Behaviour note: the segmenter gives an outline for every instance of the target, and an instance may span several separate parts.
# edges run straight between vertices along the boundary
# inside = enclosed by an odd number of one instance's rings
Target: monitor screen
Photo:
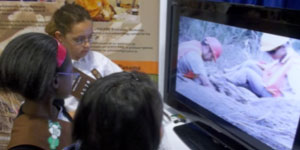
[[[300,34],[300,23],[288,22],[289,15],[300,12],[287,10],[225,3],[210,2],[187,1],[183,3],[173,3],[174,7],[171,6],[169,36],[169,43],[167,63],[167,94],[170,99],[182,102],[186,107],[209,119],[235,137],[248,144],[255,149],[275,149],[288,150],[293,148],[299,122],[300,110],[300,69]],[[282,16],[280,17],[269,17],[270,14]]]

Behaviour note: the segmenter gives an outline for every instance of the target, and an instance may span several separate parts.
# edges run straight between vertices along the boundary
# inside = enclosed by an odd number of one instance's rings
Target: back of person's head
[[[88,12],[81,6],[73,3],[71,4],[67,3],[57,10],[55,12],[52,17],[50,21],[46,26],[45,30],[49,35],[54,36],[56,31],[59,31],[64,35],[69,32],[71,31],[72,27],[74,24],[82,22],[86,20],[91,20],[91,18]]]
[[[100,150],[157,150],[160,142],[162,114],[162,103],[160,95],[156,87],[151,80],[146,74],[135,72],[121,72],[112,74],[96,81],[92,85],[86,92],[81,100],[74,119],[73,136],[73,141],[81,141],[81,149],[85,150],[89,149]]]
[[[0,90],[15,92],[21,95],[26,99],[32,100],[36,101],[47,95],[53,82],[56,72],[64,69],[66,65],[63,61],[61,66],[58,68],[56,59],[58,47],[58,42],[52,37],[45,34],[39,33],[27,33],[18,36],[8,43],[1,54],[0,59]],[[65,59],[71,59],[66,57]]]

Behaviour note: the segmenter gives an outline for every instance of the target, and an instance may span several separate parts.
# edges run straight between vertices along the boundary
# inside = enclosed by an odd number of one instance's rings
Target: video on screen
[[[179,24],[179,33],[177,65],[176,91],[218,116],[255,138],[275,149],[287,150],[292,148],[298,123],[300,112],[300,41],[296,39],[283,36],[220,24],[187,17],[181,17]]]

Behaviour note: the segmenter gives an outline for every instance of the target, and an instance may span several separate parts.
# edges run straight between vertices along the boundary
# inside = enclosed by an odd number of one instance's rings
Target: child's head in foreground
[[[161,134],[162,108],[162,101],[159,93],[156,87],[147,74],[136,72],[121,72],[119,73],[115,73],[95,81],[86,92],[81,101],[76,113],[74,122],[73,135],[74,141],[81,141],[81,149],[108,149],[113,150],[117,149],[128,150],[157,150],[159,145]]]

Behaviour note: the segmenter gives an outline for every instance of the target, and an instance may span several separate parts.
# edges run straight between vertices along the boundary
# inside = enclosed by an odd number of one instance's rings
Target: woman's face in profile
[[[204,61],[212,61],[213,59],[213,53],[210,47],[211,46],[205,45],[203,45],[202,48],[202,57]]]
[[[279,46],[279,47],[273,50],[268,52],[268,53],[274,60],[278,60],[281,59],[286,55],[287,51],[285,46]]]
[[[65,34],[62,39],[62,42],[64,45],[68,50],[72,59],[75,60],[77,60],[85,56],[89,51],[93,36],[93,25],[91,20],[86,20],[84,21],[83,21],[73,25],[71,31]]]
[[[57,97],[58,98],[62,98],[62,99],[67,97],[71,94],[72,88],[72,83],[74,79],[75,75],[78,75],[74,73],[73,72],[73,68],[72,63],[70,58],[65,60],[67,62],[64,62],[66,66],[64,70],[65,71],[57,72],[56,75],[58,88],[56,89]],[[67,57],[69,57],[68,55]]]

